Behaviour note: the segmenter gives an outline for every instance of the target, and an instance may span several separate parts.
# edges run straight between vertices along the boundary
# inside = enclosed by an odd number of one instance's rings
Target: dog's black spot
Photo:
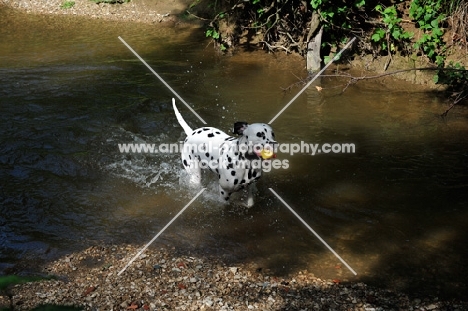
[[[208,152],[204,154],[206,155],[205,156],[208,158],[210,155]]]
[[[233,169],[233,171],[231,171],[231,175],[234,176],[236,175],[236,173]]]
[[[212,155],[210,159],[213,160],[214,158]]]
[[[208,136],[210,138],[214,137],[215,135],[213,133],[209,133]]]
[[[257,171],[253,171],[252,176],[255,178],[257,175]]]
[[[218,131],[214,132],[219,135],[220,134],[222,134]]]
[[[232,162],[232,158],[230,157],[227,158],[227,159],[229,163]]]
[[[248,179],[250,180],[252,177],[252,171],[253,170],[249,169],[248,174]]]
[[[187,168],[188,164],[187,162],[184,158],[183,162],[184,166],[186,166]]]
[[[245,179],[242,179],[241,182],[241,184],[245,184],[246,180],[245,182]]]
[[[233,169],[233,163],[229,163],[226,168],[229,169]]]
[[[235,184],[233,185],[237,185],[238,183],[238,179],[235,179],[233,183]]]
[[[203,128],[203,131],[205,131],[209,130],[209,128]]]
[[[197,134],[200,134],[202,131],[203,130],[199,130],[198,129]]]

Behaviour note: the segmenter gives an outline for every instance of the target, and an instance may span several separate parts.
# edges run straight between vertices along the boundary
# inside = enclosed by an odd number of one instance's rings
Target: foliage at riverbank
[[[321,55],[324,62],[328,62],[341,46],[352,37],[357,37],[359,42],[355,48],[357,53],[389,58],[385,70],[394,55],[400,55],[414,59],[422,58],[440,70],[435,71],[434,82],[448,85],[456,94],[458,101],[468,96],[467,90],[466,56],[449,62],[449,58],[455,54],[465,55],[468,48],[467,42],[468,24],[468,2],[461,0],[428,0],[394,1],[365,0],[343,1],[319,0],[250,0],[246,1],[232,0],[224,1],[200,0],[193,3],[187,12],[198,11],[197,7],[202,6],[206,8],[200,17],[208,21],[206,36],[211,37],[220,51],[229,51],[241,45],[258,45],[269,51],[283,51],[305,55],[307,51],[307,44],[319,31],[323,31],[321,50]]]
[[[283,50],[291,52],[305,53],[307,40],[313,31],[323,28],[324,34],[324,51],[331,50],[351,37],[355,36],[361,39],[361,50],[368,51],[377,54],[398,53],[423,55],[438,65],[442,64],[453,45],[467,47],[468,11],[468,3],[462,0],[418,0],[393,2],[389,1],[363,0],[347,1],[315,0],[306,1],[294,0],[272,0],[226,1],[222,3],[218,1],[206,0],[205,6],[212,9],[205,12],[210,21],[206,34],[217,42],[222,50],[231,48],[238,44],[241,36],[246,35],[251,38],[262,37],[257,41],[270,51]],[[312,28],[315,17],[319,18],[319,27]],[[200,5],[204,1],[197,1],[190,8]]]

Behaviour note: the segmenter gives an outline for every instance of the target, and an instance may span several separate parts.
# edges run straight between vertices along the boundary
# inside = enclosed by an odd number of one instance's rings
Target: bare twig
[[[468,93],[464,91],[458,93],[456,98],[452,104],[446,109],[444,113],[441,114],[442,117],[446,117],[449,111],[456,105],[461,101],[466,98],[468,97]]]
[[[259,43],[263,43],[267,46],[269,50],[278,49],[282,49],[286,51],[287,53],[291,53],[291,51],[287,48],[281,45],[281,46],[276,45],[272,45],[270,44],[266,41],[259,41]]]
[[[186,13],[200,20],[206,21],[210,20],[196,15],[192,13],[188,10],[186,10]]]
[[[322,75],[322,77],[340,77],[349,79],[349,80],[344,87],[341,92],[342,94],[346,91],[348,87],[362,80],[376,79],[400,73],[414,71],[432,71],[436,70],[453,71],[466,71],[465,69],[449,68],[427,67],[422,68],[418,68],[404,69],[384,73],[376,75],[368,76],[355,77],[349,74],[345,73],[329,75]],[[462,90],[464,91],[459,92],[453,102],[441,116],[445,117],[452,108],[460,102],[468,97],[468,91]],[[304,84],[308,82],[312,77],[308,77],[307,79],[303,79],[297,78],[301,80],[294,83],[286,88],[282,88],[283,91],[288,91],[299,84]]]

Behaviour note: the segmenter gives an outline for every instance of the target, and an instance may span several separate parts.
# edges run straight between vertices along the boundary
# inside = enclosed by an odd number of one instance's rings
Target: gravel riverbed
[[[65,15],[70,15],[81,16],[98,19],[122,21],[140,22],[154,24],[173,22],[177,21],[176,15],[182,13],[185,9],[190,1],[184,0],[134,0],[125,3],[119,4],[101,3],[97,4],[90,0],[0,0],[0,4],[29,13],[38,14]],[[73,6],[66,8],[63,6],[68,2],[74,2]]]
[[[42,274],[55,276],[53,279],[15,285],[10,289],[11,299],[15,310],[29,310],[39,305],[52,304],[78,306],[88,310],[360,310],[364,311],[389,310],[468,310],[468,304],[458,301],[442,301],[436,298],[411,298],[405,294],[371,287],[361,282],[355,283],[344,280],[324,280],[316,277],[308,271],[298,271],[286,277],[277,276],[258,267],[253,262],[231,266],[216,258],[203,258],[180,254],[175,249],[157,248],[149,248],[136,259],[123,273],[119,274],[139,251],[135,246],[127,245],[92,246],[85,250],[65,256],[44,266],[42,270]],[[7,295],[0,297],[0,307],[11,304]]]

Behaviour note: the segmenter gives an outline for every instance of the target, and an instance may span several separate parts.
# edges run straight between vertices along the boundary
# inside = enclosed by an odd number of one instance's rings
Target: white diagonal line
[[[155,241],[172,223],[190,206],[195,200],[206,188],[202,188],[197,194],[178,214],[173,217],[171,221],[169,221],[167,225],[154,236],[153,239],[144,246],[127,264],[117,275],[120,276],[137,258]]]
[[[127,48],[145,65],[162,83],[180,100],[186,105],[189,109],[203,124],[207,124],[190,106],[188,103],[186,103],[184,99],[161,78],[146,62],[119,36],[120,37],[118,37]]]
[[[357,275],[357,273],[334,251],[312,228],[294,211],[277,193],[271,188],[268,189],[288,208],[305,226],[323,243],[340,261],[355,275]]]
[[[347,43],[345,47],[337,54],[335,56],[325,67],[321,70],[306,84],[302,90],[297,93],[295,97],[291,99],[289,103],[286,104],[280,112],[278,112],[276,116],[270,121],[267,123],[269,124],[273,123],[276,118],[280,115],[298,98],[323,72],[340,56],[343,51],[349,47],[356,38],[355,36],[351,41]]]

